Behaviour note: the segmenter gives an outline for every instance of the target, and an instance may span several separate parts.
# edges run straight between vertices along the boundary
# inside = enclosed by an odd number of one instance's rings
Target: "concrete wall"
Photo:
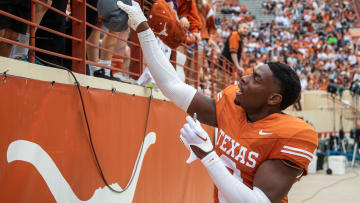
[[[349,131],[350,129],[354,127],[355,110],[355,106],[353,100],[355,100],[350,93],[350,91],[344,91],[342,99],[340,100],[339,96],[335,97],[335,103],[330,94],[324,91],[314,90],[316,91],[306,91],[302,93],[301,106],[302,104],[302,111],[297,111],[292,107],[288,108],[285,112],[295,116],[302,117],[306,120],[310,121],[314,126],[317,131],[333,131],[335,121],[335,130],[338,131],[340,127],[340,121],[341,113],[343,116],[343,126],[345,131]]]

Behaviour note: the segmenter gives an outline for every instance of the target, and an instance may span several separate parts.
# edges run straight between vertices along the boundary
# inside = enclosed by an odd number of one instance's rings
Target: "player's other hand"
[[[213,146],[209,136],[201,126],[199,122],[194,120],[192,117],[188,116],[186,118],[187,123],[184,126],[180,131],[181,134],[180,137],[181,140],[187,149],[191,152],[190,156],[187,161],[187,163],[191,163],[192,162],[198,158],[202,159],[204,157],[213,150]]]
[[[125,12],[127,13],[129,18],[128,23],[131,28],[136,31],[137,27],[143,22],[148,20],[146,18],[144,15],[142,10],[140,6],[137,2],[133,1],[131,6],[123,3],[122,1],[117,1],[117,6]]]

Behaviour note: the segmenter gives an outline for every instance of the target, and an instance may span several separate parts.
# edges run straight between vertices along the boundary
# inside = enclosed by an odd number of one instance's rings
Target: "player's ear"
[[[282,95],[278,93],[274,93],[270,95],[268,99],[268,104],[271,105],[280,105],[282,101]]]

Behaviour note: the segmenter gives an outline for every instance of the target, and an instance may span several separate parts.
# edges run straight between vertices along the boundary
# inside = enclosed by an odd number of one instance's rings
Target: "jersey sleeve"
[[[202,26],[201,20],[194,0],[180,0],[182,1],[178,1],[179,5],[177,12],[179,17],[186,17],[188,20],[190,25],[189,32],[194,33],[196,33],[200,31]]]
[[[216,32],[216,31],[215,14],[213,10],[210,6],[211,5],[205,4],[206,14],[206,26],[209,34],[215,34]]]
[[[237,52],[239,48],[239,41],[240,39],[237,33],[235,32],[233,32],[230,37],[229,40],[229,52],[233,53],[237,53]]]
[[[269,159],[278,159],[285,160],[289,161],[293,163],[297,166],[304,170],[304,175],[308,174],[307,173],[307,169],[309,164],[313,158],[313,154],[317,146],[317,135],[315,131],[311,129],[304,129],[295,134],[288,139],[279,139],[276,145],[270,154]],[[291,164],[287,164],[285,165],[291,166]]]

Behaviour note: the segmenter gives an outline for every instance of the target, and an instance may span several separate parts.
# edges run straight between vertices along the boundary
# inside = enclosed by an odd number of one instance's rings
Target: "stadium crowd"
[[[326,89],[329,82],[340,84],[349,87],[352,81],[359,79],[359,71],[360,53],[358,47],[358,41],[352,41],[349,29],[354,26],[356,18],[356,14],[352,6],[352,2],[346,1],[341,2],[320,0],[319,1],[305,0],[265,0],[262,6],[262,13],[271,16],[276,16],[274,20],[262,22],[258,28],[253,27],[244,46],[242,57],[240,62],[242,67],[246,69],[254,64],[257,65],[271,61],[278,61],[286,63],[295,68],[301,79],[302,87],[303,90]],[[248,18],[252,22],[251,15],[247,11],[241,13],[240,21],[234,13],[232,19],[224,18],[221,19],[221,27],[217,30],[222,39],[220,47],[237,24],[244,22],[248,22]]]

